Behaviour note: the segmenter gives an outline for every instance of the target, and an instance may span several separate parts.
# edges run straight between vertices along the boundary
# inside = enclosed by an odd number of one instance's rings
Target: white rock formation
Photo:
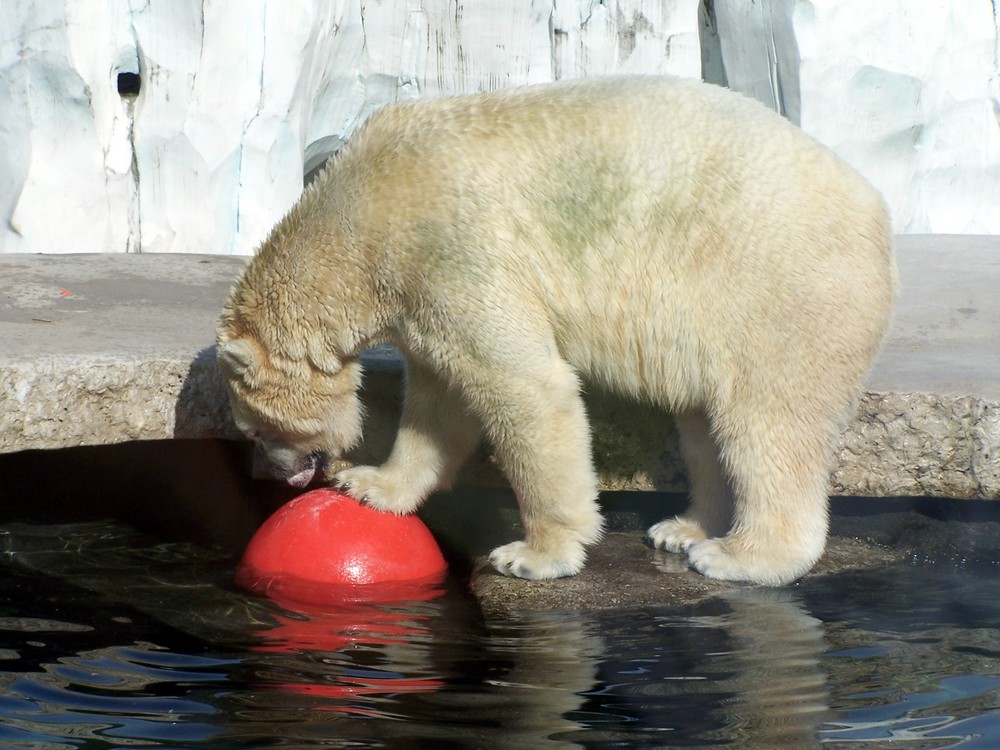
[[[892,209],[897,233],[1000,233],[1000,21],[997,3],[989,0],[950,0],[944,3],[903,0],[714,0],[714,11],[728,85],[768,103],[851,162],[883,192]]]
[[[0,134],[0,252],[144,251],[249,253],[300,193],[304,174],[328,157],[372,110],[398,98],[487,89],[565,77],[625,71],[700,74],[696,0],[623,0],[614,3],[543,0],[414,1],[298,0],[293,3],[160,3],[100,4],[50,0],[6,0],[0,7],[0,104],[6,122]],[[119,73],[138,73],[141,87],[137,95],[118,93]]]
[[[3,0],[0,14],[0,252],[174,252],[249,253],[300,193],[303,176],[332,153],[373,109],[397,99],[618,72],[701,74],[764,98],[852,161],[887,194],[900,231],[1000,232],[1000,142],[996,13],[988,0],[916,3],[911,0],[713,0],[418,0],[298,0],[291,2],[82,3],[65,0]]]
[[[138,249],[135,174],[130,140],[131,118],[116,88],[116,68],[137,69],[136,47],[130,32],[130,10],[119,3],[4,2],[0,4],[0,243],[0,251],[21,252],[125,251]]]

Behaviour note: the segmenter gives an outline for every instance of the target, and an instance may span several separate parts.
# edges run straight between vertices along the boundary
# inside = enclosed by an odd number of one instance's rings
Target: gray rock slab
[[[236,438],[212,350],[215,324],[227,291],[247,259],[221,256],[100,254],[96,255],[0,255],[0,452],[176,438]],[[1000,495],[1000,299],[1000,237],[900,236],[897,246],[902,288],[891,333],[867,383],[856,417],[845,431],[832,477],[832,492],[853,495],[935,495],[996,500]],[[588,389],[588,403],[594,428],[594,450],[603,489],[684,490],[685,480],[670,419],[660,412]],[[392,357],[377,353],[365,359],[370,367],[365,391],[369,412],[365,444],[349,459],[361,461],[379,460],[391,444],[399,408],[400,366]],[[465,474],[466,481],[483,484],[500,481],[488,458],[482,455]]]

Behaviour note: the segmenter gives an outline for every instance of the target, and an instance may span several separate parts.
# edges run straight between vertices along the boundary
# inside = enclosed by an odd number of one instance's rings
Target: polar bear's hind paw
[[[773,550],[763,551],[758,548],[744,551],[742,545],[734,547],[731,540],[724,538],[713,538],[697,542],[687,549],[688,561],[692,568],[709,578],[732,581],[746,581],[768,586],[782,586],[794,582],[810,570],[823,549],[813,553],[807,550],[774,554]]]

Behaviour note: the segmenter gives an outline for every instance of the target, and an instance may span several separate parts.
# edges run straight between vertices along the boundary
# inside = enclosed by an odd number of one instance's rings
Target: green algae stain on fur
[[[548,220],[547,226],[550,239],[554,248],[563,253],[573,268],[582,269],[590,257],[603,262],[609,259],[620,223],[628,216],[627,203],[632,194],[631,183],[624,174],[621,166],[604,161],[576,160],[569,164],[556,164],[551,168],[560,170],[564,176],[563,189],[548,194],[544,214]]]

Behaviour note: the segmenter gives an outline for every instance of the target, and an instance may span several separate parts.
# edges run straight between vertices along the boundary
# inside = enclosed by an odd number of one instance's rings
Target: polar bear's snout
[[[275,475],[292,486],[302,488],[309,484],[317,474],[323,475],[329,462],[329,457],[325,451],[317,450],[304,454],[292,446],[284,444],[258,440],[258,447],[265,455]]]
[[[318,474],[322,476],[325,473],[326,467],[329,462],[329,457],[323,452],[318,451],[312,453],[305,457],[305,467],[291,476],[286,477],[286,482],[292,486],[299,488],[305,487]]]

